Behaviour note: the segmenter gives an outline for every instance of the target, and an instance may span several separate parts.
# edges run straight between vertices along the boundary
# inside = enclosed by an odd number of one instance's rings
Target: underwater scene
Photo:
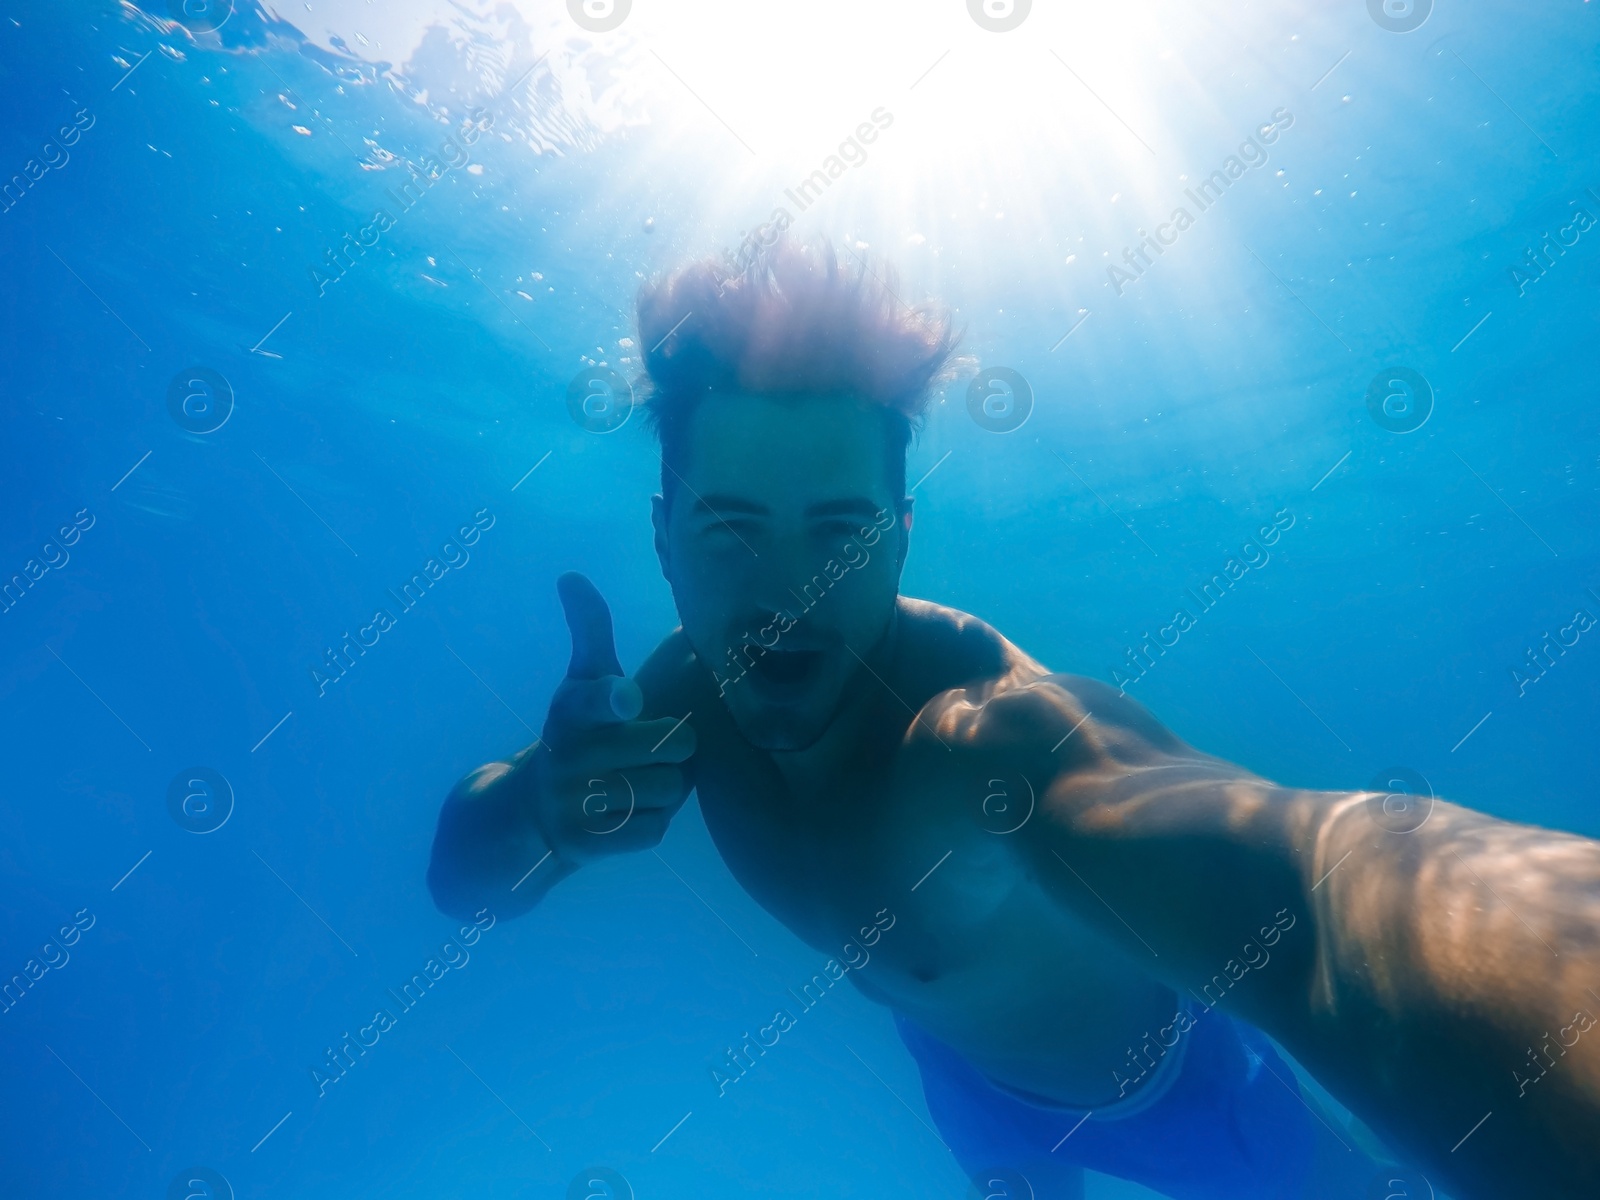
[[[872,0],[60,0],[13,0],[0,13],[0,232],[8,348],[0,426],[0,717],[8,767],[0,857],[0,1098],[7,1193],[28,1197],[291,1198],[1402,1198],[1596,1196],[1600,1171],[1600,741],[1600,7],[1585,0]]]

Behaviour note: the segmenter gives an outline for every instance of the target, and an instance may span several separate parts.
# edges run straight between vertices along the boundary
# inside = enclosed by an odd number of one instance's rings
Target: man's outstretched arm
[[[1364,1121],[1461,1197],[1600,1196],[1600,844],[1590,839],[1503,821],[1440,800],[1406,813],[1385,812],[1382,794],[1287,789],[1184,746],[1132,701],[1094,681],[1052,676],[1006,701],[1014,734],[1037,721],[1048,746],[1081,719],[1089,719],[1053,756],[1054,775],[1024,849],[1061,902],[1117,939],[1156,976],[1206,1007],[1221,1005],[1276,1037]]]

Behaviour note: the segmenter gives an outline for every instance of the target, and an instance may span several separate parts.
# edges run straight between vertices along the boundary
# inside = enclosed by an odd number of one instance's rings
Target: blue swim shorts
[[[899,1035],[919,1065],[928,1110],[964,1172],[975,1179],[1000,1169],[1018,1172],[1028,1180],[1035,1200],[1050,1200],[1057,1195],[1077,1195],[1078,1167],[1129,1180],[1178,1200],[1301,1200],[1316,1154],[1315,1117],[1302,1100],[1298,1079],[1262,1033],[1217,1011],[1188,1009],[1193,1022],[1124,1099],[1099,1110],[1073,1109],[1000,1087],[901,1013],[894,1016]]]

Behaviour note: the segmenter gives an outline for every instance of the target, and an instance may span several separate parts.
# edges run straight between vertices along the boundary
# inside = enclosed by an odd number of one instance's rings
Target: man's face
[[[685,458],[670,505],[655,497],[656,550],[690,644],[720,682],[723,701],[746,740],[766,750],[801,750],[821,736],[888,627],[894,608],[910,525],[909,504],[898,510],[886,465],[884,415],[844,397],[709,396],[690,417]]]

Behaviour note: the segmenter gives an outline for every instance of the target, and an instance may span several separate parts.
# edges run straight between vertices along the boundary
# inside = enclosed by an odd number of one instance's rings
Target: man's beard
[[[767,752],[798,752],[811,748],[827,733],[861,689],[872,684],[877,671],[888,671],[881,658],[892,653],[896,608],[871,644],[857,652],[841,636],[801,627],[791,636],[781,636],[769,649],[745,639],[743,670],[723,681],[718,695],[737,733],[752,747]],[[844,655],[852,659],[841,680],[836,670]],[[878,668],[868,668],[868,662],[879,662]],[[786,697],[800,703],[784,704]]]
[[[832,695],[823,694],[798,708],[762,700],[752,689],[734,697],[734,688],[751,688],[752,680],[747,676],[730,686],[723,702],[738,733],[752,746],[765,751],[799,751],[809,748],[824,735],[837,717],[846,697],[844,688]]]

